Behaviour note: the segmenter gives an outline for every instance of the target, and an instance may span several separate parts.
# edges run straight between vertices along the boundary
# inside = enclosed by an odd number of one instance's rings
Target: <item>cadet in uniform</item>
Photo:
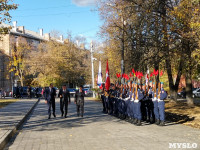
[[[142,125],[141,124],[142,115],[141,114],[141,101],[144,97],[143,92],[141,91],[142,90],[136,87],[135,98],[134,102],[135,110],[135,119],[134,124],[136,124],[138,126]]]
[[[167,94],[163,87],[163,82],[159,83],[161,84],[161,87],[158,88],[161,88],[159,93],[157,94],[159,94],[158,97],[158,106],[159,116],[160,124],[158,125],[162,126],[166,125],[164,124],[165,118],[165,104],[164,100],[167,98]]]

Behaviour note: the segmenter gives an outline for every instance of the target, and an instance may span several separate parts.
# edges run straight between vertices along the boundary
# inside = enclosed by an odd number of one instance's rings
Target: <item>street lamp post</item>
[[[124,84],[125,82],[123,77],[122,79],[122,75],[125,73],[124,58],[124,41],[125,43],[124,38],[124,27],[126,24],[126,20],[125,22],[123,16],[121,20],[122,22],[122,31],[121,46],[121,83]]]
[[[91,51],[91,60],[92,74],[92,87],[94,90],[94,64],[93,51],[93,44],[91,40],[91,47],[90,45]],[[95,98],[95,95],[93,90],[93,98]]]

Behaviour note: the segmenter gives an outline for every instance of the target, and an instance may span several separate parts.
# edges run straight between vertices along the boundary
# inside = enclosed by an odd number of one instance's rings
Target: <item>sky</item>
[[[12,21],[17,21],[17,26],[25,26],[25,29],[32,30],[39,33],[39,29],[43,28],[44,33],[48,33],[54,30],[58,31],[66,37],[68,32],[71,32],[73,38],[77,35],[86,37],[88,42],[92,40],[99,40],[97,33],[102,23],[100,20],[97,9],[95,7],[95,0],[14,0],[13,2],[19,5],[17,10],[11,11]]]

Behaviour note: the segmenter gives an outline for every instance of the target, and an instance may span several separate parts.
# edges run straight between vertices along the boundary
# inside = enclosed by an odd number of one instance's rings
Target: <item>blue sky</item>
[[[99,31],[99,27],[101,26],[101,22],[98,15],[98,11],[95,11],[96,9],[94,4],[96,0],[14,0],[14,3],[20,4],[17,10],[11,12],[12,17],[12,21],[17,21],[17,26],[25,26],[26,29],[32,30],[38,32],[40,28],[44,28],[44,33],[48,33],[54,30],[60,31],[65,37],[68,31],[71,31],[73,37],[77,35],[82,35],[87,37],[88,41],[93,40],[97,40],[98,38],[96,33]]]

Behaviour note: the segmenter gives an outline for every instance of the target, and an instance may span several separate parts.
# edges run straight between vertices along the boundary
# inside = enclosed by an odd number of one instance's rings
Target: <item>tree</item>
[[[87,51],[78,49],[76,45],[70,42],[66,43],[63,44],[56,41],[50,41],[48,42],[44,42],[40,44],[38,50],[30,52],[26,62],[28,66],[28,70],[29,74],[33,75],[32,85],[39,85],[44,87],[45,86],[49,85],[49,83],[53,83],[57,86],[59,86],[63,83],[69,83],[69,84],[73,83],[77,85],[84,84],[85,80],[87,76],[87,66],[85,63],[86,59]]]
[[[13,72],[15,77],[18,77],[20,81],[22,87],[23,85],[24,87],[24,79],[26,72],[25,60],[27,55],[30,51],[31,49],[31,45],[27,42],[25,38],[21,37],[19,37],[17,42],[16,43],[12,43],[12,47],[11,52],[12,50],[12,56],[10,58],[10,62],[9,66],[10,68],[10,72]],[[13,39],[12,41],[14,41]]]
[[[17,9],[18,5],[11,2],[14,0],[1,0],[0,5],[0,11],[1,15],[0,20],[0,24],[2,24],[4,22],[10,22],[11,20],[11,16],[9,12],[10,10],[14,10]],[[9,28],[5,27],[0,27],[0,34],[4,34],[8,33]]]
[[[199,0],[145,0],[147,1],[141,0],[101,0],[99,4],[99,10],[101,18],[105,21],[102,27],[101,35],[105,38],[107,47],[105,47],[105,53],[112,62],[119,61],[119,58],[121,49],[121,45],[120,41],[123,40],[125,50],[124,54],[125,58],[125,65],[127,74],[133,67],[134,69],[146,72],[148,66],[151,70],[155,68],[157,70],[163,69],[167,71],[170,95],[173,100],[177,102],[177,93],[181,76],[185,75],[187,82],[187,89],[186,87],[187,95],[188,105],[192,105],[191,95],[192,89],[192,76],[198,72],[199,60],[198,52],[199,52],[199,17]],[[123,20],[128,23],[122,27],[121,19],[123,15]],[[115,67],[115,72],[120,66],[119,62]],[[124,35],[120,34],[123,30]],[[159,79],[157,76],[157,82]],[[112,77],[112,72],[110,74]]]

